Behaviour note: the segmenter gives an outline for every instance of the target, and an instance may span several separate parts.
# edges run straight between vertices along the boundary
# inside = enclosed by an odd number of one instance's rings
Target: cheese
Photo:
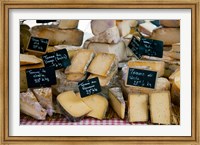
[[[26,24],[20,24],[20,29],[24,29],[29,30],[31,28]]]
[[[171,94],[172,96],[172,102],[176,105],[180,106],[180,71],[178,71],[175,76],[172,84]]]
[[[108,29],[113,27],[116,26],[116,21],[114,20],[92,20],[91,23],[91,29],[93,34],[96,35],[97,35],[107,30]]]
[[[130,23],[127,21],[121,21],[123,22],[119,22],[117,25],[118,28],[120,33],[120,36],[123,37],[129,34],[131,29],[130,27]]]
[[[81,50],[77,52],[74,56],[71,61],[71,65],[67,68],[66,67],[65,72],[66,74],[73,73],[85,74],[86,71],[89,64],[92,60],[94,56],[94,54],[92,50],[81,49]]]
[[[29,90],[27,92],[21,93],[20,94],[20,111],[25,114],[30,116],[38,120],[45,120],[47,112],[46,111],[39,103],[33,93]]]
[[[154,30],[150,38],[151,39],[153,39],[163,41],[164,45],[171,45],[175,43],[180,43],[180,29],[178,28],[162,28]]]
[[[150,94],[149,101],[150,107],[150,111],[151,121],[152,123],[161,124],[171,124],[171,102],[170,93],[167,91],[160,91],[162,92],[157,92]]]
[[[20,47],[22,51],[19,52],[23,53],[24,53],[24,52],[28,46],[29,40],[31,36],[31,35],[30,31],[26,28],[22,27],[21,26],[20,24]]]
[[[174,43],[176,44],[172,44],[172,52],[175,52],[180,53],[180,43]]]
[[[40,26],[35,26],[31,28],[31,34],[36,37],[49,39],[49,45],[68,45],[81,46],[83,40],[83,36],[84,34],[81,30],[75,29],[65,29],[67,30],[59,29],[57,26],[53,25],[38,25]]]
[[[99,35],[96,35],[88,40],[92,41],[90,42],[94,42],[107,43],[118,43],[120,41],[120,37],[118,28],[116,26],[111,28],[110,28],[103,32],[98,34]]]
[[[147,69],[149,70],[158,72],[158,77],[160,77],[164,75],[165,67],[165,63],[162,61],[144,61],[140,60],[142,61],[128,61],[128,63],[127,63],[129,68],[140,68]]]
[[[175,28],[180,27],[180,20],[160,20],[160,25],[164,26],[165,27]]]
[[[106,77],[109,74],[112,67],[115,64],[116,58],[114,54],[102,53],[98,53],[90,64],[87,71],[93,74],[94,74]]]
[[[91,111],[91,108],[83,102],[81,98],[77,96],[76,95],[73,91],[67,91],[62,93],[57,96],[57,101],[60,107],[62,112],[68,120],[73,122],[78,121],[87,114]]]
[[[73,74],[68,74],[66,75],[66,79],[70,81],[77,81],[78,82],[83,80],[84,78],[85,80],[86,75],[78,73],[71,73]]]
[[[32,90],[37,99],[42,107],[46,109],[49,116],[52,116],[54,111],[53,104],[52,93],[52,89],[50,88],[36,88],[38,89],[34,89]]]
[[[110,88],[109,91],[109,101],[111,105],[114,110],[118,115],[121,119],[124,119],[125,115],[125,103],[121,89],[122,88],[116,87],[114,88]]]
[[[180,123],[180,107],[172,104],[171,115],[172,115],[171,118],[172,119],[171,122],[172,124],[179,125]]]
[[[92,117],[100,120],[104,119],[104,118],[106,114],[106,112],[108,108],[108,102],[106,98],[102,96],[95,94],[93,95],[92,95],[82,98],[83,102],[86,104],[92,109],[86,116]]]
[[[88,47],[88,49],[94,50],[95,53],[97,53],[101,52],[115,54],[119,62],[120,61],[126,60],[126,49],[125,45],[123,41],[121,41],[115,44],[99,43],[90,43]]]
[[[136,27],[138,23],[138,21],[136,20],[124,20],[122,21],[127,21],[128,22],[130,27]]]
[[[128,99],[128,121],[131,122],[147,122],[148,120],[148,95],[146,94],[139,94],[135,93],[133,94],[129,94]]]
[[[180,67],[176,69],[169,77],[170,82],[173,83],[173,82],[176,77],[176,76],[180,76]]]
[[[140,33],[143,33],[147,35],[151,35],[154,30],[158,29],[158,27],[150,22],[148,22],[140,24],[138,29]]]
[[[170,61],[172,62],[168,61],[170,62],[165,62],[165,72],[164,76],[167,77],[168,77],[174,73],[179,67],[180,69],[180,61]]]
[[[180,60],[180,52],[167,51],[163,51],[163,55],[170,57],[173,59],[177,59]]]
[[[61,29],[73,29],[78,27],[78,24],[79,20],[60,20],[59,23],[58,27]]]
[[[39,58],[33,55],[21,54],[20,55],[20,65],[27,65],[34,64],[38,64],[42,62],[42,59]]]

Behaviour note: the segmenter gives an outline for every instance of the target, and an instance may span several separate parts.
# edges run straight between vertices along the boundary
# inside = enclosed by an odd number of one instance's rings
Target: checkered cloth
[[[126,120],[115,119],[107,120],[99,120],[91,118],[86,118],[78,122],[70,122],[65,119],[66,118],[61,118],[49,120],[39,121],[35,120],[31,120],[27,118],[21,118],[20,121],[20,125],[146,125],[146,123],[130,123]]]

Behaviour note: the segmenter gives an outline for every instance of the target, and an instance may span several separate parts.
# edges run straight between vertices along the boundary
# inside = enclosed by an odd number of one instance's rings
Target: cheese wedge
[[[62,112],[68,120],[73,122],[78,121],[81,119],[87,114],[91,111],[91,108],[83,102],[81,98],[77,96],[76,95],[73,91],[67,91],[62,93],[57,96],[57,101],[60,107]]]
[[[118,43],[120,40],[120,36],[118,28],[116,26],[111,28],[110,28],[103,32],[98,34],[99,35],[96,35],[88,40],[92,41],[91,42],[107,43]]]
[[[139,94],[135,93],[137,94],[129,94],[128,99],[128,121],[131,122],[147,122],[148,120],[148,95],[146,94]]]
[[[20,55],[20,65],[27,65],[34,64],[38,64],[42,62],[42,59],[39,58],[33,55],[21,54]]]
[[[94,54],[92,50],[80,49],[82,50],[78,51],[72,59],[71,61],[71,65],[70,66],[66,68],[65,72],[66,74],[73,73],[85,74],[86,71],[88,66],[92,60],[94,56]]]
[[[148,22],[140,24],[138,29],[140,30],[138,31],[147,35],[151,35],[154,30],[158,29],[158,27],[150,22]]]
[[[173,72],[175,73],[172,73],[169,77],[170,82],[173,83],[173,82],[176,77],[176,76],[180,76],[180,67],[178,68]]]
[[[162,92],[157,92],[150,94],[149,102],[150,106],[150,111],[151,121],[152,123],[161,124],[171,124],[171,100],[170,93],[167,91],[160,91]]]
[[[106,114],[106,112],[108,108],[108,102],[106,98],[102,96],[96,94],[82,98],[83,102],[89,106],[89,107],[93,110],[89,112],[86,116],[92,117],[100,120],[104,119],[104,118]]]
[[[125,103],[121,89],[122,88],[116,87],[114,88],[110,88],[109,91],[109,101],[113,109],[121,119],[124,119],[125,115]]]
[[[25,24],[24,26],[20,25],[20,47],[22,51],[19,52],[23,53],[24,53],[24,52],[26,49],[28,45],[30,37],[31,37],[31,34],[28,28],[23,28],[25,27],[23,26],[27,27],[26,26]]]
[[[38,120],[44,120],[46,119],[46,115],[47,113],[45,109],[43,108],[42,107],[37,100],[33,93],[29,90],[27,92],[21,93],[20,94],[20,111],[25,114],[30,116]]]
[[[119,30],[121,38],[122,37],[123,37],[129,34],[131,29],[130,27],[130,23],[127,21],[124,21],[117,23],[117,26]]]
[[[165,27],[175,28],[180,27],[180,20],[160,20],[160,25],[164,26]]]
[[[157,71],[158,73],[158,77],[160,77],[164,75],[165,67],[165,63],[162,61],[144,61],[140,60],[142,61],[128,61],[128,67],[131,68],[139,68],[148,69],[152,71]]]
[[[52,90],[51,88],[37,88],[39,89],[34,89],[32,90],[37,99],[42,107],[46,109],[49,116],[52,116],[54,111],[53,105]]]
[[[77,73],[71,73],[73,74],[68,74],[66,75],[66,79],[70,81],[77,81],[78,82],[83,80],[84,78],[85,80],[86,75]]]
[[[78,24],[79,20],[60,20],[59,23],[58,27],[61,29],[73,29],[78,27]]]
[[[93,60],[89,66],[87,71],[93,74],[94,74],[106,77],[110,72],[111,69],[113,65],[115,65],[116,60],[116,56],[114,54],[102,53],[98,53]]]

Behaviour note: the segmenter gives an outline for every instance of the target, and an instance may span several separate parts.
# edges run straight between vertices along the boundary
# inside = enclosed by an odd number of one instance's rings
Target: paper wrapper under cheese
[[[52,99],[52,89],[50,88],[39,88],[37,89],[33,89],[33,92],[36,97],[38,100],[41,106],[46,109],[49,116],[52,116],[54,111]]]
[[[42,107],[37,100],[33,93],[29,90],[28,91],[24,93],[20,93],[20,111],[25,114],[30,116],[38,120],[45,120],[46,118],[47,111],[43,108]]]

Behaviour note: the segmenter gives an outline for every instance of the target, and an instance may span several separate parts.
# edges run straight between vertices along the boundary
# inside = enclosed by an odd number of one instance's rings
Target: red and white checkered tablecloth
[[[20,121],[20,125],[148,125],[145,123],[141,123],[143,122],[137,123],[130,123],[126,120],[115,119],[107,120],[99,120],[91,118],[86,118],[78,122],[70,122],[65,119],[66,118],[61,118],[49,120],[40,121],[36,120],[32,120],[25,118],[21,118]]]

